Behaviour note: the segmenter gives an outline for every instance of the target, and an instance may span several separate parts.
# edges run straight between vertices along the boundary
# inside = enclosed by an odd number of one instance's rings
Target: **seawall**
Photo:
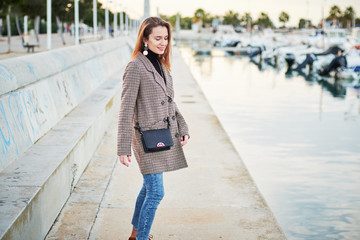
[[[0,198],[0,239],[43,239],[46,235],[100,143],[103,136],[113,117],[118,113],[123,70],[130,57],[131,52],[126,38],[122,38],[69,47],[0,61],[0,183],[1,187]]]
[[[128,48],[124,41],[112,40],[78,46],[74,46],[46,52],[0,61],[0,153],[0,171],[23,153],[52,127],[74,108],[99,85],[117,71],[129,59]]]

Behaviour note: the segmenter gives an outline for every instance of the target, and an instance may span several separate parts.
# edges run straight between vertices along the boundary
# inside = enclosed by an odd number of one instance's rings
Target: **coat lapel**
[[[171,76],[167,69],[163,66],[162,65],[162,69],[165,75],[166,81],[166,86],[167,90],[166,93],[169,97],[173,98],[174,93],[173,88],[173,81]]]
[[[154,75],[155,81],[160,85],[164,92],[168,95],[167,92],[167,87],[165,84],[165,82],[159,73],[158,73],[153,65],[149,59],[141,53],[140,52],[138,56],[143,63],[145,67],[148,71],[153,73]],[[168,79],[167,75],[167,71],[165,71],[163,66],[161,66],[166,76],[166,79]]]

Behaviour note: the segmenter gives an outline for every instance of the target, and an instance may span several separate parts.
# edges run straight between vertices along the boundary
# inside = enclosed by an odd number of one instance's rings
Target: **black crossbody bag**
[[[143,146],[145,153],[149,153],[168,150],[174,145],[171,134],[170,129],[170,121],[168,116],[166,120],[168,124],[167,128],[143,131],[142,132],[141,128],[137,122],[137,124],[134,128],[139,131],[140,135],[141,133],[141,138]]]

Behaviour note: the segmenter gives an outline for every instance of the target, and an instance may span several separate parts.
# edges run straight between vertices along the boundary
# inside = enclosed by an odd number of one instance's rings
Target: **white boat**
[[[360,75],[360,50],[354,49],[351,50],[351,51],[346,54],[347,64],[347,68],[340,72],[340,77],[343,79],[349,80],[353,80],[353,84],[357,84],[359,83]]]
[[[306,40],[305,38],[304,41],[305,43],[318,48],[326,49],[332,46],[337,45],[342,47],[346,44],[347,40],[346,35],[346,30],[344,29],[331,28],[327,28],[324,30],[317,30],[314,35],[309,35]]]
[[[216,30],[216,32],[212,40],[213,46],[220,47],[235,47],[238,43],[242,41],[242,38],[240,34],[236,33],[233,26],[231,25],[219,25]]]
[[[348,49],[350,49],[354,48],[358,50],[360,50],[360,29],[358,26],[357,28],[353,28],[350,35],[347,37],[348,43]]]

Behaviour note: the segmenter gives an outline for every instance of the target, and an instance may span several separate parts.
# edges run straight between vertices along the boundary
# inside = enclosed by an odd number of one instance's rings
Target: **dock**
[[[216,52],[222,52],[227,54],[234,55],[248,56],[248,48],[246,47],[205,47],[202,47],[198,48],[194,48],[193,50],[196,56],[197,55],[217,55]]]
[[[172,74],[174,79],[175,95],[175,100],[188,123],[191,137],[188,145],[184,147],[189,166],[188,168],[164,174],[165,196],[159,206],[151,232],[155,240],[222,239],[230,240],[247,239],[272,239],[277,240],[286,239],[275,218],[248,172],[241,158],[237,152],[182,58],[179,52],[176,48],[173,54]],[[127,168],[120,164],[116,155],[117,113],[113,118],[100,146],[93,156],[89,164],[45,239],[76,239],[127,240],[131,231],[131,220],[136,198],[142,184],[142,178],[134,157],[131,166]]]

